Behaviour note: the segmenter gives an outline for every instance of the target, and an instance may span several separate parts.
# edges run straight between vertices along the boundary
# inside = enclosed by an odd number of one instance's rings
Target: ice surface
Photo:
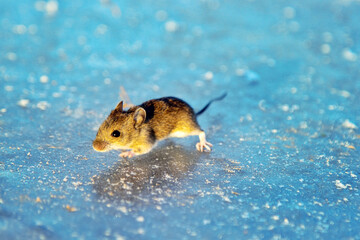
[[[359,194],[360,160],[360,95],[359,64],[360,2],[347,0],[267,1],[263,0],[225,1],[210,0],[194,1],[113,1],[109,0],[93,1],[19,1],[0,1],[0,239],[288,239],[360,239],[360,199]],[[174,139],[160,143],[151,153],[128,160],[119,158],[117,152],[99,153],[92,149],[91,143],[101,122],[127,93],[133,104],[163,96],[179,96],[199,111],[212,98],[228,92],[223,102],[216,102],[198,119],[214,149],[211,153],[198,153],[195,148],[198,138]]]

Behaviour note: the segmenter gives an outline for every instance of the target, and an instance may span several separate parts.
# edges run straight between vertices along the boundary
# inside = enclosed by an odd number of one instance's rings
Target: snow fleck
[[[204,79],[209,81],[213,79],[214,75],[213,76],[213,72],[209,71],[204,74]]]
[[[16,61],[17,60],[17,56],[16,53],[12,52],[8,52],[10,53],[7,53],[7,59],[11,61]]]
[[[30,101],[27,99],[22,99],[18,101],[17,104],[18,105],[21,107],[26,108]]]
[[[321,52],[324,54],[329,54],[331,52],[331,48],[329,44],[325,44],[321,45]]]
[[[351,120],[346,119],[342,124],[343,127],[346,128],[352,129],[356,129],[358,128],[355,124],[350,121]]]
[[[296,91],[298,91],[296,87],[292,87],[290,90],[291,93],[294,94],[298,92]]]
[[[275,215],[271,217],[273,220],[278,221],[280,219],[278,215]]]
[[[306,122],[305,121],[301,121],[303,122],[300,122],[300,128],[303,129],[309,128],[308,127],[308,126]]]
[[[35,106],[41,110],[46,110],[49,106],[50,108],[50,104],[46,101],[41,101]]]
[[[285,7],[283,10],[284,17],[288,19],[293,19],[295,17],[296,13],[295,9],[291,7],[287,6],[289,7]]]
[[[107,228],[104,233],[105,236],[109,237],[111,234],[111,229],[109,228]]]
[[[352,51],[348,48],[345,48],[342,53],[342,55],[345,60],[353,62],[357,60],[357,54]]]
[[[104,80],[104,84],[108,85],[111,84],[111,79],[109,78],[105,78]]]
[[[44,75],[43,74],[40,78],[40,82],[44,84],[49,82],[49,80],[48,76]]]
[[[239,68],[235,70],[235,74],[238,76],[243,76],[245,74],[246,70],[242,68]]]
[[[280,109],[285,112],[289,111],[290,107],[289,109],[289,105],[285,104],[278,107],[280,108]]]
[[[27,29],[25,25],[19,24],[21,25],[15,25],[12,29],[12,31],[16,34],[17,34],[21,35],[26,33]]]
[[[349,184],[344,185],[340,180],[336,180],[335,183],[335,187],[336,185],[337,189],[345,189],[349,187],[351,188],[351,185]]]
[[[124,206],[122,206],[118,208],[118,210],[125,214],[129,213],[128,212],[127,208]]]
[[[6,86],[5,87],[5,91],[10,92],[14,90],[14,87],[9,85],[8,85]]]
[[[5,108],[3,108],[1,109],[0,110],[1,113],[6,113],[7,111],[7,109]]]
[[[104,35],[108,30],[108,29],[107,25],[103,24],[99,24],[96,29],[95,32],[97,35]]]
[[[144,220],[145,220],[143,216],[140,216],[136,218],[136,221],[139,222],[144,222]]]
[[[203,225],[207,225],[211,223],[211,220],[205,219],[203,221]]]
[[[45,10],[47,15],[49,16],[53,16],[57,13],[58,9],[58,2],[54,0],[51,0],[47,2],[45,6]]]
[[[160,87],[157,85],[153,85],[152,88],[152,90],[156,92],[160,90]]]
[[[138,234],[143,235],[145,232],[146,231],[142,228],[139,228],[137,232]]]
[[[344,90],[340,90],[342,91],[339,91],[339,95],[345,98],[349,98],[351,95],[348,91]]]
[[[170,20],[172,21],[167,21],[165,24],[165,30],[168,32],[173,32],[177,31],[179,26],[178,27],[178,23],[175,23],[177,22]]]

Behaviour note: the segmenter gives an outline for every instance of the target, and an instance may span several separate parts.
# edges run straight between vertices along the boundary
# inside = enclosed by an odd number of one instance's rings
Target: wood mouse
[[[212,144],[206,141],[206,135],[197,122],[197,117],[201,114],[209,107],[212,102],[222,100],[226,95],[226,93],[221,96],[213,99],[202,109],[199,112],[195,113],[192,107],[184,101],[175,97],[167,97],[146,101],[138,106],[134,106],[125,111],[123,108],[123,101],[120,102],[101,125],[93,142],[93,146],[94,150],[102,152],[113,150],[128,150],[121,153],[121,157],[130,157],[147,153],[155,146],[156,142],[167,138],[174,137],[182,138],[193,135],[198,135],[200,140],[196,145],[197,150],[201,152],[206,151],[211,151]]]

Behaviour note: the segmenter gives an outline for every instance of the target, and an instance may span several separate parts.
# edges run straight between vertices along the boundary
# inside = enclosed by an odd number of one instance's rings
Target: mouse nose
[[[100,152],[103,152],[107,150],[107,146],[108,146],[107,142],[98,140],[94,140],[93,143],[93,149]]]

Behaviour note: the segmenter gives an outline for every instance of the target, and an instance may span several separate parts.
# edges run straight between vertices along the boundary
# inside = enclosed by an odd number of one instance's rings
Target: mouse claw
[[[206,142],[200,142],[196,144],[196,147],[198,151],[202,152],[206,151],[204,152],[209,152],[211,151],[211,147],[214,146],[210,143],[205,141]]]
[[[125,151],[127,152],[123,152],[119,154],[120,157],[127,158],[131,158],[136,155],[135,154],[135,153],[131,151]]]

